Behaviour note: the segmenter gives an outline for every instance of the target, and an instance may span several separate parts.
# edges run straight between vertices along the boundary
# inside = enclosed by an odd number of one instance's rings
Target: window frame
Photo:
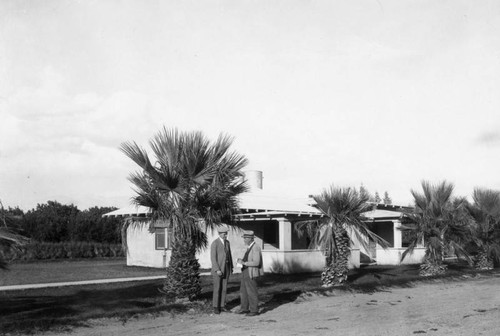
[[[155,243],[155,250],[170,250],[172,245],[172,229],[168,228],[155,228],[155,233],[154,231],[155,237],[154,236]],[[159,243],[159,238],[160,240],[162,235],[163,237],[163,245],[162,247]]]

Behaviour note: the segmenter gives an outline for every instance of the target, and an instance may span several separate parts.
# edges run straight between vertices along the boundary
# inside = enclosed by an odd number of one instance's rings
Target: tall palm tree
[[[311,240],[311,247],[318,247],[324,250],[326,255],[326,263],[324,271],[322,273],[322,282],[325,287],[342,284],[347,280],[348,270],[348,262],[350,255],[350,246],[354,238],[362,244],[366,244],[367,237],[385,247],[389,246],[387,242],[369,230],[368,224],[364,220],[363,213],[372,209],[372,205],[368,203],[368,195],[358,193],[355,188],[348,187],[344,188],[331,185],[329,189],[324,189],[321,194],[313,197],[316,203],[316,207],[325,215],[318,220],[304,221],[297,223],[296,228],[298,232],[302,234],[307,233]]]
[[[470,219],[465,210],[466,203],[465,199],[453,197],[454,184],[444,181],[435,185],[423,180],[422,185],[423,194],[412,190],[415,206],[413,210],[405,214],[408,221],[402,225],[401,230],[409,232],[410,242],[402,257],[402,261],[409,254],[413,253],[415,247],[423,242],[426,250],[424,262],[421,266],[420,274],[424,276],[440,274],[446,272],[446,267],[443,263],[446,254],[454,254],[458,257],[462,257],[470,261],[469,255],[463,247],[467,238],[470,234]]]
[[[230,221],[232,212],[237,208],[237,195],[247,190],[242,170],[247,164],[247,160],[243,155],[229,151],[233,138],[221,134],[213,144],[200,132],[180,132],[176,129],[164,128],[149,141],[154,161],[151,161],[149,154],[134,142],[129,142],[121,144],[121,150],[140,167],[141,171],[131,174],[129,179],[135,187],[136,195],[133,200],[135,204],[152,208],[152,221],[163,221],[173,232],[172,252],[163,289],[167,296],[194,299],[201,293],[199,278],[199,264],[195,256],[196,251],[207,246],[207,239],[202,227],[213,229],[221,221]]]
[[[18,247],[22,245],[28,241],[28,239],[12,231],[10,225],[15,219],[4,207],[0,199],[0,248],[5,250]],[[7,262],[3,256],[2,251],[0,251],[0,269],[7,269]]]
[[[467,207],[469,213],[474,220],[472,240],[473,244],[477,247],[477,255],[474,261],[475,267],[481,269],[490,269],[494,267],[494,262],[500,263],[500,192],[495,190],[487,189],[475,188],[473,194],[473,204]]]

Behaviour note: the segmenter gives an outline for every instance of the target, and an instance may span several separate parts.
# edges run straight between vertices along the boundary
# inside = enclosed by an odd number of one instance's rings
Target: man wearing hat
[[[258,315],[258,298],[257,283],[256,279],[264,274],[263,269],[262,254],[260,246],[254,243],[254,231],[244,231],[243,237],[245,244],[247,247],[245,255],[236,261],[242,265],[242,271],[240,291],[240,300],[241,302],[239,314],[245,314],[248,316],[254,316]]]
[[[212,268],[211,272],[213,277],[213,306],[215,314],[220,314],[221,310],[226,310],[225,306],[226,300],[227,284],[229,277],[233,270],[233,265],[231,251],[229,242],[227,239],[228,229],[227,225],[223,224],[218,227],[219,237],[212,242],[211,247],[211,260]]]

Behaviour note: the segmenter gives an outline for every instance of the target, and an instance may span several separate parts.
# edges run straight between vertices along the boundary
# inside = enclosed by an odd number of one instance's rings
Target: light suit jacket
[[[225,248],[220,238],[217,238],[212,242],[211,247],[211,261],[212,267],[211,271],[212,275],[217,275],[216,271],[221,271],[224,276],[226,268],[225,269],[226,253]],[[233,270],[233,264],[229,240],[225,240],[228,248],[229,269],[230,275]]]
[[[261,276],[264,275],[263,263],[262,256],[261,247],[259,246],[255,243],[254,242],[248,255],[248,259],[245,263],[245,266],[248,267],[249,273],[249,277],[253,279]]]

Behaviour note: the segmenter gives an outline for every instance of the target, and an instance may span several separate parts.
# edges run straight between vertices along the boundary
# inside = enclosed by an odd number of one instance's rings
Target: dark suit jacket
[[[226,253],[224,245],[219,237],[212,242],[211,247],[211,260],[212,268],[211,272],[215,276],[217,271],[221,271],[224,275],[225,271]],[[229,240],[226,240],[228,251],[229,269],[230,275],[233,270],[233,264]]]

